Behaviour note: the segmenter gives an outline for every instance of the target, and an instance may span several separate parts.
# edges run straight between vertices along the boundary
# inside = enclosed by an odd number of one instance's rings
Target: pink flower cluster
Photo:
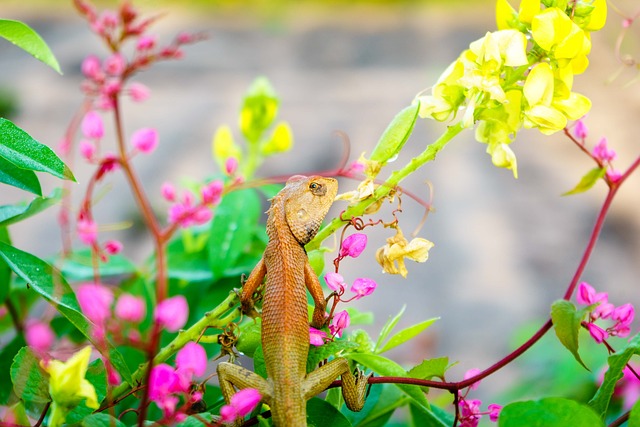
[[[154,402],[163,412],[163,422],[180,422],[185,420],[187,416],[186,411],[190,405],[202,399],[202,393],[192,386],[195,377],[199,377],[206,372],[207,364],[207,356],[203,347],[195,342],[188,342],[176,355],[176,368],[164,363],[153,367],[150,375],[149,388],[149,399]],[[184,397],[184,406],[179,408],[180,397]]]
[[[210,207],[219,203],[224,189],[224,185],[222,181],[216,180],[207,184],[201,189],[200,196],[200,200],[197,204],[193,192],[187,191],[183,193],[180,202],[178,199],[175,188],[172,184],[168,183],[163,184],[161,191],[163,198],[168,201],[173,203],[169,209],[168,216],[169,223],[173,224],[177,224],[184,228],[194,225],[200,225],[205,223],[212,218],[212,212]]]
[[[221,418],[220,421],[224,424],[230,424],[239,418],[243,418],[252,412],[260,402],[262,398],[258,390],[251,388],[246,388],[239,391],[232,396],[229,404],[222,407],[220,411]]]
[[[608,302],[608,294],[604,292],[597,293],[594,288],[585,282],[581,282],[578,287],[576,298],[579,304],[596,307],[590,312],[588,322],[582,322],[597,343],[601,343],[610,336],[627,337],[630,333],[630,326],[633,321],[635,313],[633,306],[629,303],[627,303],[617,307]],[[605,329],[595,324],[598,319],[608,319],[614,323]]]
[[[459,392],[459,396],[458,405],[460,409],[459,427],[477,427],[483,415],[489,415],[490,421],[497,422],[499,417],[502,406],[494,403],[488,405],[486,411],[481,410],[482,401],[477,399],[466,399],[469,391],[477,389],[480,382],[478,381],[469,386],[465,393]],[[471,378],[481,372],[477,369],[470,369],[465,373],[464,377],[465,380]]]

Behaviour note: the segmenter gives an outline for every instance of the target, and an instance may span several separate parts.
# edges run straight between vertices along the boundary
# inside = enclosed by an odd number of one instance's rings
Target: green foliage
[[[584,309],[578,311],[573,303],[564,300],[560,300],[553,303],[551,311],[551,316],[556,334],[561,343],[572,353],[577,361],[588,370],[587,366],[583,362],[578,352],[579,341],[578,340],[582,320],[588,311]]]
[[[572,400],[561,398],[548,398],[535,401],[515,402],[504,407],[500,415],[498,427],[564,427],[568,426],[577,427],[593,427],[604,426],[604,423],[592,409],[585,405]]]
[[[43,39],[32,29],[27,25],[19,21],[0,19],[0,37],[2,37],[24,50],[35,58],[41,61],[62,75],[60,67],[55,57]]]

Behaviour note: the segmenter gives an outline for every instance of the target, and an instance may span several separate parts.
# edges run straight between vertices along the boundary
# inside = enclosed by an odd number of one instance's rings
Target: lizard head
[[[290,178],[282,192],[285,197],[284,204],[286,221],[293,235],[301,245],[307,244],[317,233],[324,219],[336,196],[338,189],[337,179],[319,176],[313,176],[309,177],[298,175]]]

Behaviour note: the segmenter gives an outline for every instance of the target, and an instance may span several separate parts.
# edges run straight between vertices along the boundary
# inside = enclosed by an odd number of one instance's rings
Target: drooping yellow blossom
[[[434,245],[432,242],[423,238],[414,238],[409,243],[404,236],[399,226],[396,230],[396,235],[387,239],[387,244],[376,251],[376,258],[378,262],[383,268],[383,272],[391,274],[399,274],[406,278],[408,272],[405,265],[404,258],[408,258],[417,262],[424,262],[428,259],[429,251]]]
[[[94,386],[85,378],[91,354],[91,347],[88,346],[74,354],[68,361],[62,362],[57,360],[43,361],[41,363],[42,368],[50,375],[49,382],[49,390],[52,400],[52,410],[49,422],[49,427],[56,427],[63,424],[68,413],[85,399],[87,407],[95,409],[99,407],[98,399]]]

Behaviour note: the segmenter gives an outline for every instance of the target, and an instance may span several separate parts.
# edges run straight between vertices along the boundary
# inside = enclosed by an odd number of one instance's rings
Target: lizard
[[[346,359],[338,357],[306,374],[306,366],[310,343],[306,288],[315,302],[311,325],[320,329],[326,322],[326,303],[320,283],[310,264],[304,247],[317,233],[337,193],[338,187],[337,180],[329,177],[296,175],[290,178],[283,189],[271,199],[271,205],[268,211],[267,228],[268,242],[262,258],[252,271],[243,286],[240,298],[243,313],[256,314],[253,296],[266,277],[263,300],[261,340],[268,380],[241,366],[226,362],[219,363],[217,369],[221,391],[228,404],[236,389],[255,388],[261,393],[263,402],[270,407],[274,425],[278,427],[292,427],[306,426],[306,401],[324,390],[340,375],[342,380],[342,392],[348,408],[357,412],[364,406],[365,394],[370,376],[357,369],[353,375]]]

